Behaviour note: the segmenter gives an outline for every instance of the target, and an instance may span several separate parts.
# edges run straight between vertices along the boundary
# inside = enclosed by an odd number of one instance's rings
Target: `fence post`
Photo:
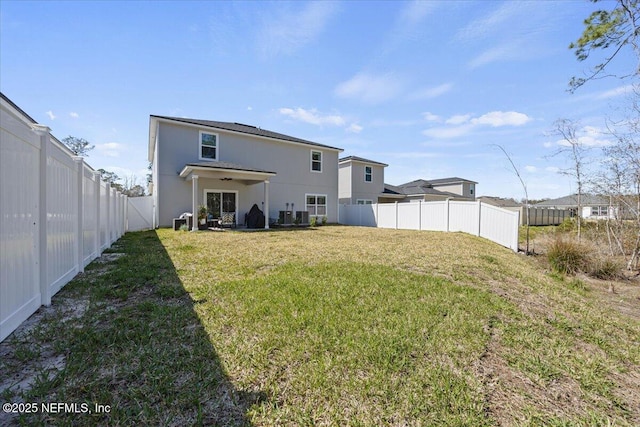
[[[50,141],[50,128],[43,125],[34,124],[32,127],[33,131],[40,137],[39,178],[39,213],[38,217],[39,225],[39,237],[38,235],[39,247],[38,259],[39,265],[39,281],[41,297],[41,304],[47,306],[51,305],[51,297],[48,284],[47,241],[47,213],[48,209],[47,202],[47,174],[48,168],[47,164]]]
[[[378,210],[379,206],[380,202],[376,203],[375,212],[375,217],[374,219],[376,228],[380,227],[379,226],[379,212]]]
[[[395,228],[397,231],[398,227],[398,203],[399,202],[395,201]]]
[[[84,227],[83,203],[84,195],[84,162],[82,157],[78,156],[72,156],[73,159],[77,167],[77,178],[78,182],[77,189],[77,241],[76,245],[78,253],[77,256],[78,268],[78,272],[84,272],[84,250],[83,245],[84,241],[83,237]]]
[[[100,207],[101,197],[101,173],[94,170],[93,175],[95,189],[96,205],[95,222],[95,257],[97,258],[100,256],[102,243],[101,242],[101,222],[100,213],[101,211]]]
[[[481,219],[482,203],[479,199],[477,202],[478,208],[478,221],[477,236],[480,237],[481,235]]]
[[[419,200],[419,212],[418,210],[419,218],[419,231],[423,230],[422,229],[422,214],[421,216],[422,208],[422,200]]]
[[[128,212],[128,196],[125,195],[124,212],[124,232],[123,234],[127,232],[129,230],[128,217],[129,219]]]
[[[450,230],[450,200],[448,197],[446,200],[446,232],[449,232]]]

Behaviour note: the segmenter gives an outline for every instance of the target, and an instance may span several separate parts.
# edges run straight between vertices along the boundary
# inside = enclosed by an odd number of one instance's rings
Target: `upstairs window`
[[[322,172],[322,152],[320,151],[316,151],[312,150],[311,153],[311,171],[314,172]]]
[[[372,167],[370,166],[365,166],[364,171],[364,178],[365,182],[372,182]]]
[[[218,160],[218,134],[203,132],[201,130],[200,134],[199,150],[200,148],[200,160]]]

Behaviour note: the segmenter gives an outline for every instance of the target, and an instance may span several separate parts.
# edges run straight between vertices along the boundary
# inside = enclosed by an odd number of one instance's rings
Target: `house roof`
[[[203,162],[187,163],[179,173],[179,177],[189,180],[195,175],[201,175],[210,178],[218,178],[222,180],[238,180],[252,184],[266,181],[277,174],[273,172],[245,166],[233,163],[213,161]]]
[[[207,162],[199,162],[189,163],[184,166],[188,166],[219,170],[233,171],[252,172],[276,175],[276,172],[268,171],[245,166],[233,163],[228,162],[214,161],[209,161]]]
[[[343,158],[339,159],[339,163],[341,163],[349,161],[355,161],[365,163],[380,165],[381,166],[386,167],[389,165],[387,164],[371,160],[356,156],[348,156]]]
[[[426,195],[437,195],[449,197],[460,197],[460,195],[449,192],[440,191],[428,186],[428,182],[424,180],[417,180],[410,183],[404,184],[400,186],[395,186],[388,184],[384,184],[384,189],[383,194],[388,195],[419,195],[417,194]]]
[[[433,185],[445,185],[452,184],[465,183],[469,183],[478,184],[478,182],[457,177],[451,177],[447,178],[438,179],[430,180],[427,181]]]
[[[334,147],[298,138],[264,129],[254,126],[245,124],[186,118],[154,115],[150,115],[151,122],[155,119],[171,121],[221,130],[267,138],[283,141],[307,145],[322,148],[340,151],[344,151],[340,148]],[[149,153],[151,159],[152,148],[155,143],[155,138],[152,137],[153,130],[150,125],[150,148]]]
[[[573,194],[555,199],[547,200],[536,204],[533,206],[544,207],[567,206],[578,206],[578,198],[577,194]],[[594,195],[586,194],[582,194],[581,197],[581,205],[585,206],[604,205],[609,205],[610,203],[609,198],[605,196]]]
[[[504,198],[489,196],[481,196],[476,199],[486,203],[498,207],[520,207],[524,204],[518,202],[511,198]]]

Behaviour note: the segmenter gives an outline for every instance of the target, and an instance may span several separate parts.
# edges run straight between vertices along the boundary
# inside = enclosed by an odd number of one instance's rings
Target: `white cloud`
[[[398,26],[402,28],[419,26],[423,21],[435,7],[435,3],[421,0],[414,0],[406,4],[406,5],[400,12],[398,19]]]
[[[313,41],[322,33],[336,9],[336,4],[332,2],[310,2],[305,5],[304,9],[294,13],[286,11],[275,17],[271,16],[265,17],[264,26],[258,34],[259,49],[264,56],[271,57],[283,54],[290,55],[307,44]]]
[[[531,172],[532,173],[537,171],[537,168],[534,166],[528,165],[524,168],[527,172]]]
[[[363,129],[363,127],[355,123],[352,123],[348,128],[347,126],[346,131],[350,133],[360,133]]]
[[[453,87],[453,83],[446,83],[433,87],[426,88],[421,90],[418,90],[410,95],[410,99],[416,100],[421,99],[430,99],[438,97],[450,91]]]
[[[70,112],[69,115],[70,117],[75,119],[79,118],[79,114],[75,112]]]
[[[316,125],[328,125],[339,126],[341,127],[346,125],[346,120],[342,117],[338,115],[323,115],[318,113],[316,109],[306,110],[299,107],[295,109],[287,108],[280,108],[279,110],[280,114],[284,115],[296,120]]]
[[[253,110],[252,106],[248,106],[247,109],[248,111],[252,111]]]
[[[532,120],[530,117],[525,114],[511,111],[509,112],[493,111],[472,119],[472,114],[454,115],[445,120],[445,124],[450,126],[444,126],[436,127],[424,130],[422,134],[428,137],[446,139],[455,138],[463,136],[482,126],[498,127],[509,126],[520,126],[525,124]]]
[[[464,114],[466,115],[455,115],[451,117],[445,121],[446,124],[455,125],[459,125],[468,122],[472,115],[468,114]]]
[[[605,137],[608,136],[600,129],[596,127],[592,126],[585,126],[576,131],[577,142],[582,145],[588,147],[602,147],[611,145],[613,142]],[[556,141],[556,144],[567,147],[572,145],[567,141],[563,139]]]
[[[442,120],[441,119],[440,116],[434,114],[429,112],[425,112],[424,114],[423,112],[423,116],[426,121],[434,122],[438,122]]]
[[[370,104],[377,104],[388,100],[398,95],[402,89],[403,83],[396,77],[391,74],[375,75],[364,73],[359,73],[350,79],[341,83],[335,88],[334,93],[338,96],[344,98],[357,99]]]
[[[95,145],[96,150],[100,152],[100,154],[109,157],[119,157],[121,151],[125,150],[125,145],[119,143],[113,142],[108,143],[98,144]]]
[[[462,41],[473,41],[487,37],[491,32],[499,31],[498,26],[503,23],[513,23],[513,17],[519,11],[520,7],[516,2],[506,2],[497,9],[490,13],[482,17],[471,22],[466,26],[458,31],[455,38]]]
[[[55,120],[56,116],[55,117],[54,113],[50,110],[45,113],[49,118],[51,120]]]
[[[636,89],[636,85],[630,84],[606,91],[596,96],[596,99],[607,99],[616,97],[632,93]]]
[[[543,146],[547,148],[549,148],[553,146],[553,143],[546,141],[548,142],[544,142]]]
[[[506,112],[498,111],[492,111],[470,121],[474,124],[481,124],[488,125],[492,127],[513,126],[520,126],[525,124],[532,120],[530,117],[522,113],[511,111]]]
[[[545,168],[545,170],[548,172],[556,173],[559,172],[560,169],[557,167],[553,166],[550,166]]]

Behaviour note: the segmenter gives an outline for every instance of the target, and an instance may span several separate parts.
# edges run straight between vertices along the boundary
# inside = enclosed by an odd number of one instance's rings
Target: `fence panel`
[[[503,209],[487,204],[480,204],[480,236],[488,239],[516,251],[518,250],[519,212],[515,212]]]
[[[153,212],[153,196],[145,196],[143,197],[131,197],[127,198],[128,210],[127,227],[127,231],[137,231],[151,229],[153,228],[152,220]]]
[[[83,165],[83,252],[83,266],[87,266],[89,262],[97,257],[96,248],[97,247],[96,240],[98,236],[97,223],[97,202],[94,172],[85,165]]]
[[[390,204],[378,204],[377,209],[378,216],[377,217],[377,226],[380,228],[390,228],[395,229],[397,224],[396,223],[396,203]]]
[[[417,203],[414,202],[410,203],[399,203],[397,206],[397,219],[398,229],[403,229],[420,230],[420,219],[421,221],[420,208],[423,203]]]
[[[5,338],[26,319],[37,310],[41,303],[38,257],[39,249],[39,176],[40,138],[16,116],[14,112],[3,104],[0,119],[0,278],[0,342]]]
[[[77,204],[78,185],[77,178],[77,166],[73,159],[58,147],[52,143],[47,161],[46,201],[47,205],[47,280],[50,288],[49,295],[53,296],[60,290],[62,286],[72,279],[78,271],[77,258],[77,223],[78,219]]]
[[[460,231],[475,235],[479,235],[479,203],[477,202],[449,201],[449,231],[455,232],[456,231]]]
[[[440,231],[448,231],[448,202],[444,201],[440,201],[436,202],[432,202],[422,203],[421,210],[421,222],[423,230]]]

